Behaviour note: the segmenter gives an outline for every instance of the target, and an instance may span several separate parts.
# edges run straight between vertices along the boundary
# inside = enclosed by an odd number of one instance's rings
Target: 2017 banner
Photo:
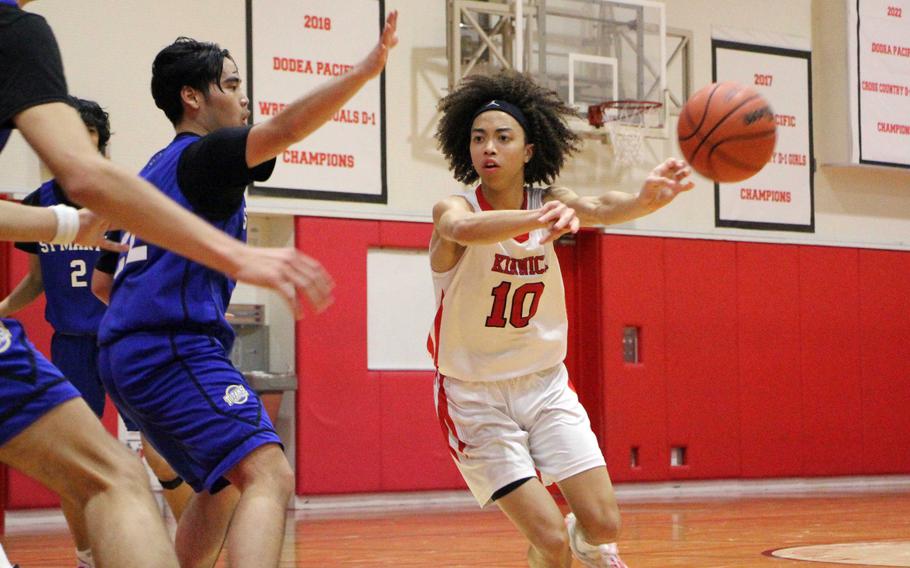
[[[714,39],[712,43],[714,81],[734,81],[755,89],[771,104],[777,126],[777,142],[770,161],[759,173],[743,181],[735,183],[715,183],[715,226],[755,229],[814,232],[814,160],[812,148],[811,69],[810,51],[743,43]]]

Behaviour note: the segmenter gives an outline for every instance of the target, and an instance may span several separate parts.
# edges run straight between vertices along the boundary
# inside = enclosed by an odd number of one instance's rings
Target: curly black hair
[[[94,128],[98,133],[98,149],[100,153],[104,154],[111,135],[110,127],[109,114],[96,102],[91,100],[83,99],[73,96],[69,96],[68,101],[69,105],[76,109],[87,128]]]
[[[470,139],[474,113],[483,105],[495,99],[507,101],[521,109],[527,119],[530,131],[525,133],[525,140],[535,143],[533,158],[524,169],[525,182],[531,184],[540,183],[551,184],[559,173],[567,157],[579,149],[581,138],[566,125],[565,117],[577,114],[574,109],[565,104],[558,94],[539,86],[528,75],[508,70],[493,75],[475,74],[464,78],[455,90],[439,101],[437,108],[443,114],[435,135],[453,173],[456,180],[466,184],[474,183],[479,177],[472,164],[470,152]]]

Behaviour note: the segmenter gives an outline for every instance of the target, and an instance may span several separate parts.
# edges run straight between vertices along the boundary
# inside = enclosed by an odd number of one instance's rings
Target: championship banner
[[[851,18],[854,22],[857,72],[850,77],[857,82],[852,86],[858,101],[856,106],[858,138],[854,143],[859,163],[905,167],[910,167],[910,0],[851,0],[850,6],[854,11]]]
[[[290,103],[332,78],[346,73],[377,44],[385,20],[384,0],[247,0],[247,35],[249,94],[253,123],[269,119]],[[254,195],[381,203],[387,203],[385,148],[385,72],[380,77],[369,82],[323,126],[279,155],[274,172],[268,181],[254,184],[249,192]]]
[[[715,183],[715,226],[768,230],[814,232],[814,202],[811,97],[811,67],[809,51],[755,45],[714,39],[712,43],[713,61],[713,77],[715,82],[733,81],[755,89],[768,101],[774,113],[777,127],[777,142],[770,162],[756,175],[738,183]]]

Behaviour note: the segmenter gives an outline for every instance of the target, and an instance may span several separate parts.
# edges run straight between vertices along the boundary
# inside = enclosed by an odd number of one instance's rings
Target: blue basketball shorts
[[[6,443],[51,410],[64,402],[79,396],[79,392],[63,376],[31,343],[27,338],[24,330],[17,321],[3,318],[0,322],[0,447]]]
[[[159,333],[134,333],[100,347],[99,365],[102,382],[121,413],[134,421],[151,443],[185,481],[197,492],[204,490],[215,493],[229,483],[223,476],[254,450],[263,445],[281,442],[257,395],[230,361],[222,344],[209,335],[163,332]]]
[[[99,417],[103,415],[105,400],[105,392],[98,373],[97,357],[98,353],[97,336],[93,335],[68,335],[54,332],[51,343],[51,361],[79,391],[92,411]]]
[[[98,370],[98,354],[97,335],[74,335],[55,333],[52,338],[51,347],[51,361],[79,391],[92,411],[100,418],[104,413],[106,394]],[[137,431],[138,427],[127,417],[123,416],[124,424],[128,430]]]

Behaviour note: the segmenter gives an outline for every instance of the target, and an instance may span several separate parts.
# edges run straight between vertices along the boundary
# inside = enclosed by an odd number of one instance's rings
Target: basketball
[[[753,176],[765,166],[771,158],[776,143],[776,126],[774,114],[766,100],[755,90],[734,82],[724,82],[707,85],[690,97],[681,110],[677,130],[679,146],[687,162],[700,174],[717,182],[737,182]]]

